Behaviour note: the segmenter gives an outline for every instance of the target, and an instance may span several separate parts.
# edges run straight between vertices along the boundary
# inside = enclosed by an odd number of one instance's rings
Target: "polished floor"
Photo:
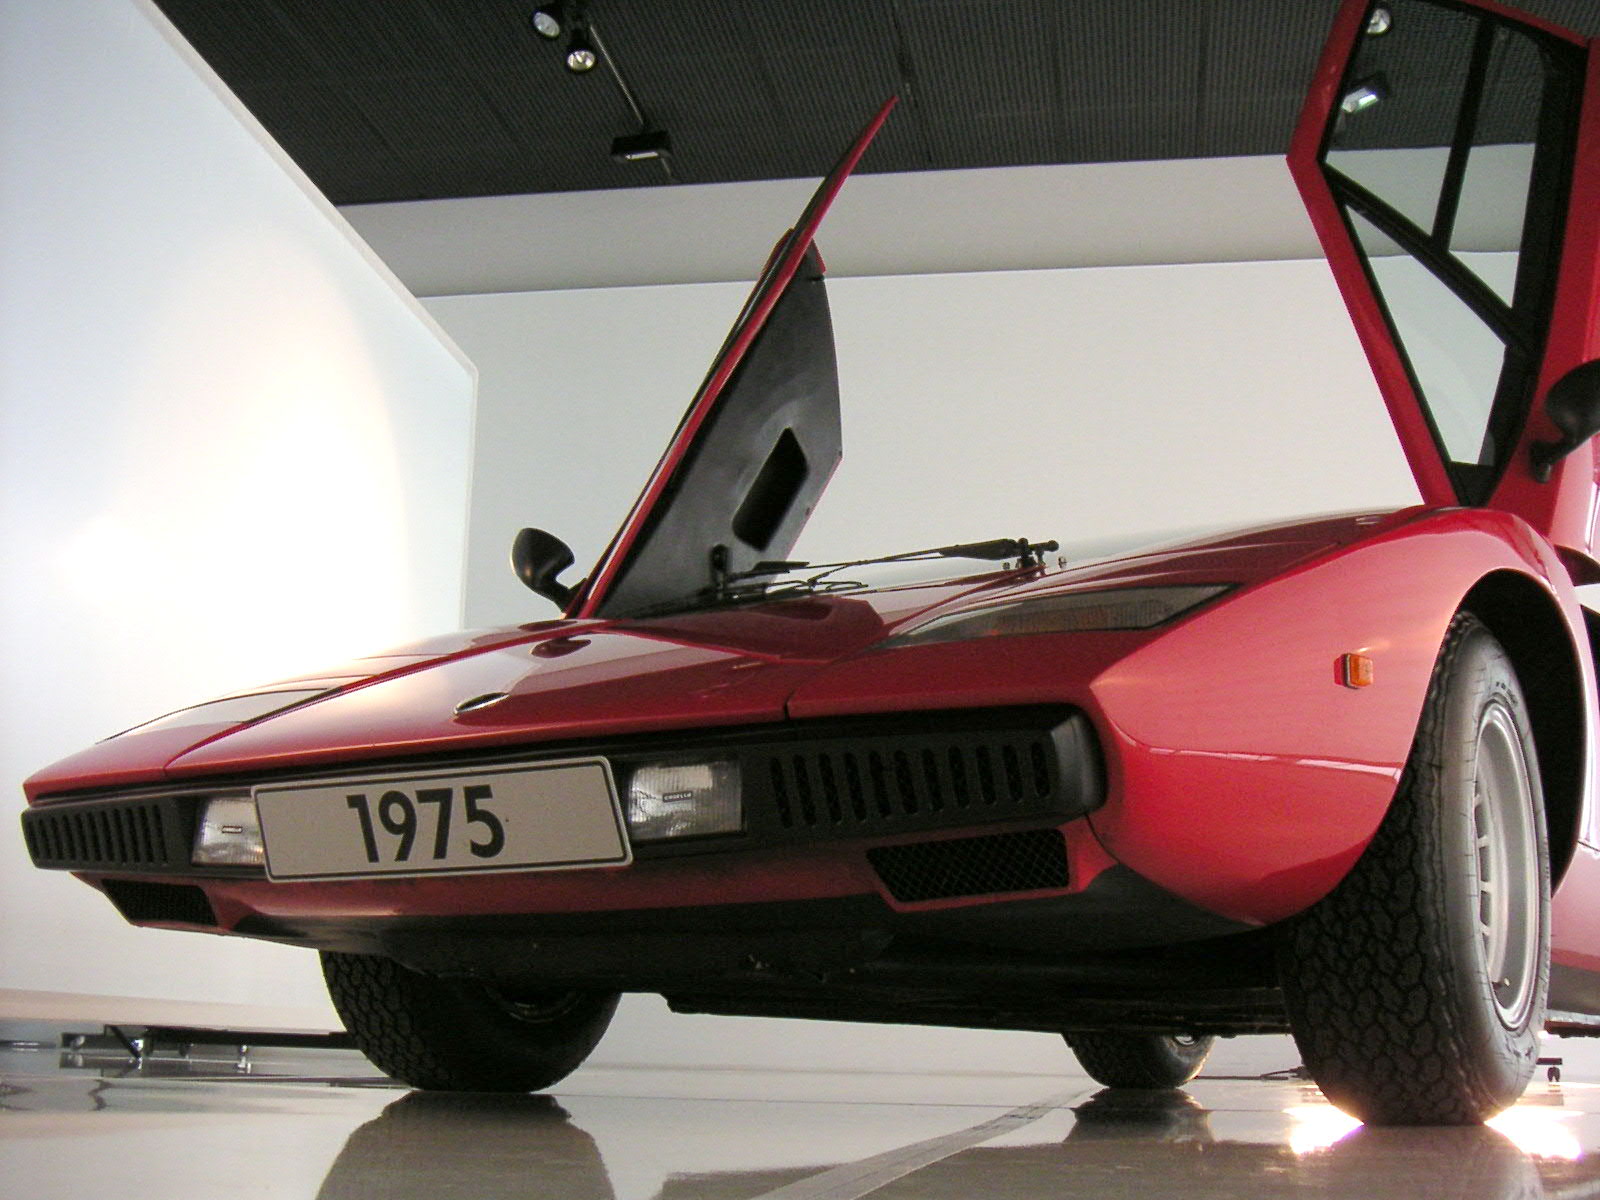
[[[64,1051],[52,1040],[0,1044],[0,1195],[32,1200],[108,1196],[122,1200],[281,1197],[307,1200],[560,1198],[566,1200],[1005,1200],[1016,1198],[1292,1197],[1429,1200],[1600,1197],[1600,1083],[1539,1078],[1519,1104],[1484,1129],[1362,1129],[1327,1105],[1312,1086],[1294,1079],[1204,1075],[1183,1091],[1145,1095],[1102,1091],[1081,1075],[727,1070],[594,1065],[580,1070],[546,1097],[443,1096],[406,1092],[350,1051],[210,1048],[158,1051],[137,1065],[118,1051]]]

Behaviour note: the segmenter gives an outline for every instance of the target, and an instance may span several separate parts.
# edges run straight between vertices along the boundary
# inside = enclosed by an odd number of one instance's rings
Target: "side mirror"
[[[1535,478],[1540,482],[1548,481],[1555,463],[1581,446],[1600,431],[1600,359],[1575,367],[1552,385],[1545,399],[1545,411],[1563,435],[1557,442],[1535,442],[1532,448],[1532,467]]]
[[[523,528],[516,537],[511,552],[511,563],[518,577],[528,588],[564,609],[577,589],[557,583],[557,576],[575,562],[573,551],[561,539],[541,529]]]

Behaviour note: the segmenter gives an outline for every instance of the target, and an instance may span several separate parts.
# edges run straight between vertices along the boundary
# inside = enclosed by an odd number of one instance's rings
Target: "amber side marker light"
[[[1346,653],[1336,660],[1336,681],[1343,686],[1355,689],[1363,688],[1371,685],[1374,680],[1374,665],[1372,659],[1362,654]]]

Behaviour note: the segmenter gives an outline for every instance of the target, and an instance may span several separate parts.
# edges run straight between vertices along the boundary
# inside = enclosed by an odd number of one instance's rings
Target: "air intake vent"
[[[994,735],[975,734],[909,738],[856,739],[852,741],[798,746],[791,752],[776,751],[767,756],[766,770],[779,821],[783,829],[846,829],[879,830],[926,823],[941,816],[963,814],[978,820],[1040,811],[1049,805],[1058,786],[1050,735],[1044,732]]]
[[[104,882],[105,893],[126,920],[137,923],[166,922],[215,927],[217,920],[207,897],[201,888],[191,885],[164,884],[112,879]]]
[[[161,800],[58,806],[30,810],[23,815],[24,836],[33,861],[38,867],[107,870],[160,868],[176,865],[169,841],[175,822],[175,812]]]
[[[1063,888],[1069,884],[1063,835],[1056,828],[876,848],[868,852],[868,860],[896,900],[906,902]]]

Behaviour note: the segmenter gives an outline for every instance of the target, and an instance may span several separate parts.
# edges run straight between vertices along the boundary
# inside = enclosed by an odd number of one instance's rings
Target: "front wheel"
[[[615,994],[570,991],[506,992],[475,981],[423,975],[383,957],[322,952],[322,964],[331,999],[358,1048],[382,1071],[416,1088],[439,1091],[526,1092],[544,1089],[575,1070],[594,1048],[607,1027],[620,998]]]
[[[1294,1036],[1308,1072],[1332,1102],[1370,1124],[1452,1125],[1481,1122],[1519,1097],[1535,1067],[1549,975],[1549,875],[1543,800],[1527,708],[1510,661],[1493,634],[1468,613],[1451,624],[1436,664],[1413,749],[1391,809],[1357,865],[1329,896],[1290,925],[1282,947],[1281,980]]]
[[[1172,1089],[1187,1083],[1199,1073],[1214,1044],[1215,1037],[1105,1032],[1069,1032],[1062,1035],[1088,1075],[1106,1087],[1132,1089]]]

